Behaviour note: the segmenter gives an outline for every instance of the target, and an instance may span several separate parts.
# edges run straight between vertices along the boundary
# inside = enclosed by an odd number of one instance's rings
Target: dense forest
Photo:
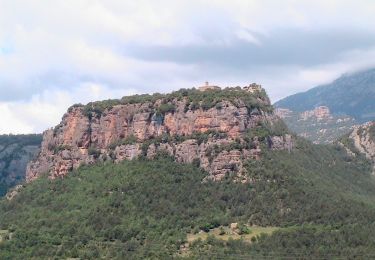
[[[37,152],[42,140],[42,135],[38,134],[31,134],[27,135],[0,135],[0,196],[2,196],[6,193],[9,188],[24,180],[25,176],[25,172],[27,163]]]
[[[63,179],[52,180],[45,178],[40,178],[29,184],[11,201],[0,201],[0,259],[48,258],[78,258],[87,259],[106,258],[129,259],[245,259],[251,257],[262,257],[281,258],[285,256],[300,258],[368,258],[375,255],[375,179],[370,174],[370,164],[361,157],[351,158],[340,147],[316,145],[299,138],[293,152],[264,150],[261,161],[248,160],[246,167],[250,182],[239,183],[231,176],[220,182],[203,181],[207,173],[193,165],[175,163],[173,159],[161,153],[155,160],[140,159],[115,164],[108,162],[90,166],[83,166]],[[235,222],[253,229],[258,226],[278,228],[274,233],[255,236],[251,241],[230,239],[226,241],[217,236],[187,242],[187,235],[210,231],[214,228],[225,227]]]

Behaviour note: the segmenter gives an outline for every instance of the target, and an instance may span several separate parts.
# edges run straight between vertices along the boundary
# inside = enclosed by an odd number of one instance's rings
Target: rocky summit
[[[217,88],[208,90],[184,89],[168,94],[138,95],[123,98],[119,100],[110,100],[90,103],[86,105],[73,105],[63,117],[61,123],[54,128],[44,132],[41,150],[38,158],[28,164],[26,176],[27,181],[31,181],[45,173],[51,178],[61,177],[83,164],[93,164],[97,162],[110,160],[116,162],[124,160],[131,160],[139,157],[152,158],[161,153],[174,157],[177,162],[196,164],[208,172],[211,179],[220,180],[228,174],[234,174],[239,177],[241,182],[248,181],[245,177],[243,163],[244,159],[259,159],[262,149],[271,149],[275,150],[286,149],[291,150],[293,146],[292,136],[288,134],[282,122],[274,113],[268,97],[262,87],[255,91],[240,87],[232,88],[228,87],[224,89]]]

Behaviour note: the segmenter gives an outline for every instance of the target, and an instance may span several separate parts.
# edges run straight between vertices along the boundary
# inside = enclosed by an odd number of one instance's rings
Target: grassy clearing
[[[7,230],[0,230],[0,242],[4,241],[6,238],[7,237],[9,236],[9,231]]]
[[[277,227],[267,227],[251,226],[247,226],[249,230],[249,234],[239,234],[238,229],[230,229],[232,228],[225,226],[224,226],[212,229],[208,232],[200,231],[199,233],[195,234],[188,234],[187,237],[187,241],[190,243],[196,240],[200,239],[204,240],[208,238],[210,236],[214,236],[215,238],[227,241],[230,239],[235,239],[233,240],[241,239],[244,241],[251,243],[252,238],[254,238],[262,234],[262,233],[267,234],[271,234],[275,231],[281,228]]]

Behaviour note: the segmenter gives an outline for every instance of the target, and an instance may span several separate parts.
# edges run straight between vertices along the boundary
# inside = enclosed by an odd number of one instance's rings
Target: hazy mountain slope
[[[313,110],[305,111],[301,113],[292,111],[287,109],[276,109],[276,113],[281,117],[291,131],[317,144],[326,144],[335,142],[338,139],[351,131],[353,127],[357,122],[354,118],[344,115],[332,115],[327,107],[318,107]]]
[[[311,110],[318,106],[327,106],[333,114],[344,114],[352,117],[361,122],[367,121],[375,119],[375,69],[350,74],[346,74],[329,84],[316,87],[305,92],[296,94],[285,98],[275,103],[275,107],[287,108],[293,111],[300,112]]]
[[[9,187],[11,187],[24,180],[26,172],[26,166],[29,161],[34,157],[35,157],[39,149],[41,143],[42,137],[41,135],[0,135],[0,196],[4,195]]]

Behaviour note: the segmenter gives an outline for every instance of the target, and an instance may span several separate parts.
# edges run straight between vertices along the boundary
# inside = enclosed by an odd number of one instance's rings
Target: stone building
[[[218,86],[208,84],[210,83],[208,82],[206,80],[205,85],[198,87],[198,90],[202,91],[211,90],[218,90],[222,89]]]
[[[244,90],[246,90],[252,93],[259,91],[263,90],[262,89],[262,86],[258,84],[254,83],[253,83],[248,86],[244,87]]]

